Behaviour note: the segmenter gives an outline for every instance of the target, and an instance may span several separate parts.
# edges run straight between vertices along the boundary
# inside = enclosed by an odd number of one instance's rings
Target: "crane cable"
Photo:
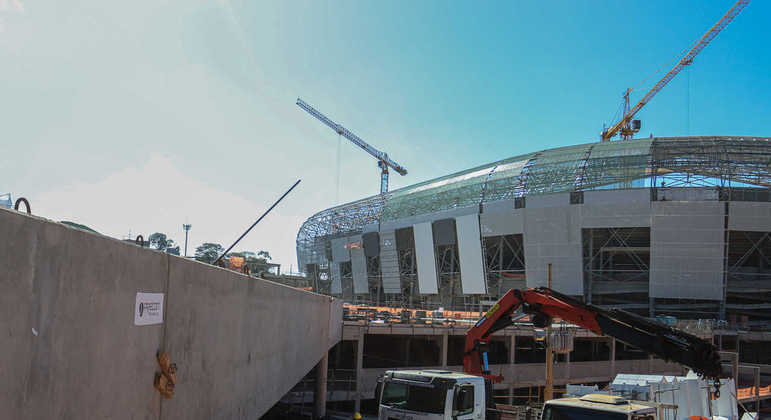
[[[340,190],[341,161],[341,150],[342,138],[341,134],[338,134],[338,140],[336,156],[336,160],[337,160],[336,164],[337,168],[336,179],[336,185],[335,206],[337,206],[340,202],[339,198]]]
[[[660,73],[667,68],[671,68],[673,63],[676,61],[682,60],[686,53],[692,49],[702,39],[699,38],[687,47],[680,51],[680,53],[665,63],[661,66],[655,71],[645,78],[634,87],[632,91],[636,90],[643,86],[648,80]]]
[[[640,88],[646,84],[650,79],[659,74],[664,70],[671,67],[674,62],[681,60],[685,55],[689,51],[702,39],[700,38],[695,41],[684,49],[680,51],[680,53],[662,65],[656,70],[652,73],[643,79],[633,88],[629,90],[630,93]],[[623,115],[623,101],[617,109],[610,121],[618,121]]]
[[[656,70],[648,76],[640,81],[635,87],[630,90],[630,92],[637,90],[647,83],[650,79],[659,74],[667,68],[671,68],[673,63],[676,61],[682,60],[687,53],[689,51],[702,40],[703,37],[701,37],[683,49],[678,54],[668,61],[662,65]]]

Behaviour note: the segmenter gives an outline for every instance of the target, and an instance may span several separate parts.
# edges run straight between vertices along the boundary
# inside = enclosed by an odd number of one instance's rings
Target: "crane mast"
[[[634,107],[630,108],[629,95],[632,89],[627,89],[624,94],[624,114],[620,121],[602,133],[602,142],[609,141],[620,132],[622,139],[631,139],[634,133],[640,130],[639,119],[632,125],[632,120],[635,114],[646,104],[684,68],[692,63],[696,55],[700,53],[717,35],[724,28],[749,4],[749,0],[738,0],[730,10],[711,28],[694,45],[686,55],[639,101]]]
[[[341,125],[336,123],[298,97],[296,104],[302,109],[332,129],[339,135],[349,140],[367,152],[378,160],[378,166],[381,170],[381,184],[380,193],[385,194],[388,190],[389,167],[401,175],[407,175],[407,170],[403,167],[389,158],[387,154],[375,148]]]

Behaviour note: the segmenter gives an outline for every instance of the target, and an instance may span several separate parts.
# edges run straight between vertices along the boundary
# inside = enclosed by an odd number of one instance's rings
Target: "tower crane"
[[[620,132],[622,139],[631,139],[634,133],[640,131],[640,120],[631,120],[637,112],[646,104],[684,68],[692,63],[696,55],[700,52],[716,37],[718,33],[730,23],[748,4],[750,0],[738,0],[730,10],[712,27],[698,40],[683,58],[679,60],[675,66],[637,103],[634,107],[630,108],[629,96],[632,90],[631,88],[627,89],[623,94],[624,102],[623,115],[620,121],[616,123],[608,129],[603,131],[601,137],[603,142],[609,141]]]
[[[367,143],[359,137],[341,125],[336,123],[302,100],[298,98],[296,103],[298,106],[342,136],[349,140],[367,152],[378,160],[378,166],[381,170],[381,179],[380,194],[385,194],[388,190],[389,167],[398,173],[403,176],[407,174],[407,170],[403,167],[389,158],[387,153],[382,152]]]

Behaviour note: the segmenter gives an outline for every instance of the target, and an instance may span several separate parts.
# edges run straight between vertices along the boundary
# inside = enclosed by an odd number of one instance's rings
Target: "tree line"
[[[250,273],[258,273],[262,271],[267,271],[269,262],[272,258],[267,251],[262,250],[256,253],[251,251],[231,252],[224,257],[225,262],[232,257],[240,257],[244,259],[244,263],[248,268]],[[220,244],[207,242],[196,248],[195,253],[195,259],[202,262],[213,264],[217,259],[225,250]]]
[[[230,252],[223,259],[226,264],[231,257],[241,257],[251,273],[259,273],[263,271],[267,271],[269,267],[269,263],[272,258],[267,251],[261,250],[255,253],[250,251]],[[150,247],[160,251],[176,255],[180,255],[180,245],[163,233],[155,232],[148,237],[148,242]],[[220,244],[206,242],[195,249],[195,259],[212,265],[225,250]]]

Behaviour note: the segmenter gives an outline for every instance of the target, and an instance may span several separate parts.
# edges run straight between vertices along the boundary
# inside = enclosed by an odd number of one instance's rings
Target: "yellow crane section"
[[[703,50],[717,35],[726,26],[749,4],[749,0],[739,0],[723,17],[698,40],[689,51],[634,107],[630,109],[629,95],[632,89],[627,89],[624,94],[624,114],[622,119],[601,134],[602,142],[609,141],[618,134],[621,134],[622,139],[631,139],[634,133],[638,132],[640,128],[640,120],[631,120],[637,112],[646,104],[673,78],[686,66],[690,65],[697,54]]]

